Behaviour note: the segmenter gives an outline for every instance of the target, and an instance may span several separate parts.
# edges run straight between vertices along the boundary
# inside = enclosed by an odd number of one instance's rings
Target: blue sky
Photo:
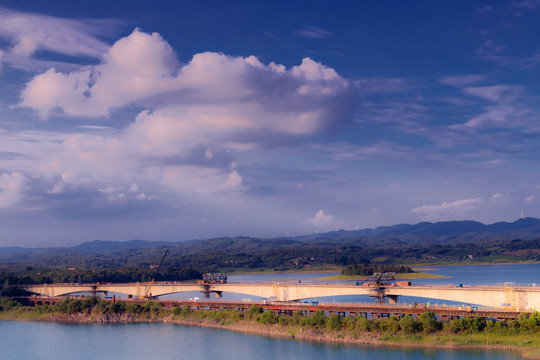
[[[540,217],[540,0],[492,1],[369,1],[347,2],[313,1],[99,1],[74,3],[66,1],[3,1],[0,6],[0,246],[31,246],[68,245],[96,239],[111,240],[145,239],[170,241],[237,235],[269,237],[407,223],[471,219],[487,223],[516,220],[520,215]]]

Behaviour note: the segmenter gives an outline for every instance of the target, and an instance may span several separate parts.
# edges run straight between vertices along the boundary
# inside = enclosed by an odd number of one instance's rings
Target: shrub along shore
[[[53,305],[42,305],[33,307],[23,306],[17,302],[9,299],[0,299],[0,320],[30,320],[86,323],[97,322],[164,322],[226,329],[262,335],[313,341],[325,341],[362,344],[447,348],[471,348],[513,350],[521,351],[525,358],[540,359],[540,313],[522,314],[517,320],[499,321],[495,322],[478,317],[458,319],[447,322],[439,322],[434,314],[429,312],[423,314],[416,320],[409,316],[401,318],[367,319],[363,316],[342,318],[335,314],[327,315],[320,310],[308,316],[298,311],[291,315],[278,315],[271,311],[264,311],[259,305],[253,305],[248,311],[224,310],[194,310],[189,307],[165,307],[160,301],[148,301],[143,304],[122,301],[112,302],[93,297],[82,299],[66,299]]]

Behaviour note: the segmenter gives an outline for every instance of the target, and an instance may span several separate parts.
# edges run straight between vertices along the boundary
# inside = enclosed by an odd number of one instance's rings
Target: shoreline
[[[407,280],[428,279],[439,278],[451,278],[444,275],[440,275],[423,272],[416,272],[414,273],[400,273],[396,274],[395,281]],[[314,278],[309,280],[317,280],[340,281],[352,281],[357,280],[366,281],[372,276],[358,275],[335,275],[326,277],[318,278]]]
[[[327,268],[319,268],[311,269],[307,268],[290,270],[282,270],[278,271],[270,269],[256,269],[251,271],[247,271],[244,269],[239,269],[238,271],[222,272],[227,275],[242,275],[265,274],[303,274],[308,273],[321,274],[337,272],[339,273],[343,267]],[[425,267],[427,271],[440,267],[469,266],[486,266],[509,265],[533,265],[540,264],[538,261],[521,261],[517,262],[505,262],[497,263],[479,262],[457,263],[419,263],[407,264],[409,267],[423,271]],[[429,275],[435,275],[434,273]]]
[[[495,263],[481,262],[459,263],[430,263],[410,264],[406,265],[414,269],[414,268],[425,267],[433,268],[440,267],[466,266],[486,266],[509,265],[533,265],[540,264],[540,262],[536,261],[521,261],[517,262],[507,262]]]
[[[367,332],[358,333],[353,337],[346,331],[332,331],[325,329],[314,329],[296,325],[262,324],[249,319],[245,319],[231,323],[221,322],[216,320],[183,318],[170,314],[166,316],[155,315],[115,314],[66,314],[52,313],[34,317],[28,317],[14,316],[0,317],[0,321],[34,321],[76,324],[119,324],[142,323],[160,323],[203,327],[237,332],[254,335],[285,339],[291,339],[308,342],[321,342],[338,344],[380,346],[388,346],[406,348],[440,349],[445,350],[453,349],[470,350],[470,349],[512,352],[516,352],[524,358],[538,360],[540,355],[535,348],[524,348],[516,346],[495,344],[471,344],[445,343],[435,342],[440,336],[434,335],[432,340],[428,334],[425,339],[428,342],[412,341],[403,342],[396,338],[392,342],[392,338],[379,333]],[[455,335],[456,340],[461,336]]]

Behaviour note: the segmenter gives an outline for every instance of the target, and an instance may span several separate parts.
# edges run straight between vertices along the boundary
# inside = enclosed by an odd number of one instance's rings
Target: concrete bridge
[[[193,291],[202,291],[208,294],[213,292],[220,296],[224,293],[237,293],[279,301],[287,301],[345,295],[368,295],[383,298],[388,297],[391,303],[397,302],[399,296],[407,296],[475,304],[497,308],[510,308],[528,310],[540,310],[540,286],[475,286],[465,287],[434,285],[397,286],[393,285],[383,286],[358,286],[340,283],[326,284],[310,283],[274,282],[272,283],[239,283],[217,284],[159,283],[154,283],[150,292],[155,297],[171,294]],[[129,283],[127,284],[53,284],[31,285],[25,286],[25,290],[37,294],[49,296],[57,296],[73,294],[80,292],[114,292],[139,297],[145,294],[149,284]]]

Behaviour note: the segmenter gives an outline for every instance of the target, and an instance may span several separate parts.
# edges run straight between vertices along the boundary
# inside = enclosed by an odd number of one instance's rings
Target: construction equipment
[[[166,249],[166,250],[159,264],[159,265],[154,273],[151,281],[146,291],[145,295],[140,297],[142,299],[148,299],[152,298],[152,296],[150,292],[150,290],[155,280],[155,278],[162,265],[163,262],[169,250],[170,249]]]
[[[389,273],[376,273],[374,274],[368,279],[369,285],[373,285],[377,286],[384,285],[388,285],[390,282],[394,280],[396,273],[392,272],[387,272]]]
[[[210,293],[214,292],[219,299],[222,295],[222,291],[216,290],[212,290],[211,287],[212,284],[227,284],[227,275],[219,273],[206,273],[202,275],[204,280],[198,281],[202,288],[201,292],[205,298],[210,298]]]
[[[387,296],[385,291],[386,287],[390,285],[390,282],[394,280],[396,274],[393,271],[388,273],[376,273],[371,276],[368,280],[368,284],[370,288],[368,292],[370,297],[374,297],[378,303],[384,303],[385,299]],[[397,296],[394,300],[397,301]]]
[[[207,273],[203,274],[203,281],[201,281],[205,284],[223,284],[227,283],[227,275],[226,275],[219,273]]]

